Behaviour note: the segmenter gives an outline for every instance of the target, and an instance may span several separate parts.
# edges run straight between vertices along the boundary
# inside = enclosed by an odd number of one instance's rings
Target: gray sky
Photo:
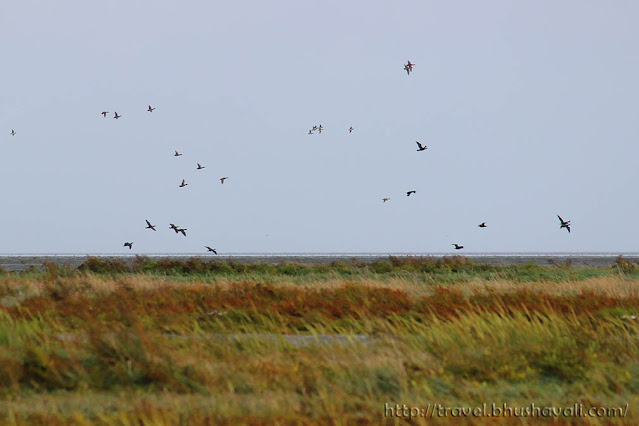
[[[639,223],[635,218],[638,205],[639,59],[638,3],[589,1],[467,2],[308,1],[188,2],[110,0],[105,2],[24,0],[3,4],[0,19],[3,86],[0,95],[0,175],[2,190],[0,253],[117,253],[204,252],[203,244],[228,252],[450,252],[452,243],[464,244],[467,252],[591,251],[636,252]],[[572,221],[572,234],[560,229],[557,214]],[[189,229],[186,239],[167,228],[170,222]],[[402,68],[408,59],[417,64],[409,77]],[[310,127],[322,123],[323,134],[306,135]],[[429,146],[427,151],[416,152],[416,139]],[[144,230],[147,218],[159,231]],[[121,246],[126,241],[134,241],[133,251]],[[197,161],[207,168],[195,171]],[[183,177],[189,185],[178,189]],[[146,113],[149,103],[158,109]],[[489,228],[476,228],[484,220]]]

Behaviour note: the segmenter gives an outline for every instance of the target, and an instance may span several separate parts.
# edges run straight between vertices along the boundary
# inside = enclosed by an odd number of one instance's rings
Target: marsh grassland
[[[478,265],[461,256],[441,259],[393,258],[373,263],[335,262],[331,265],[247,264],[223,262],[152,260],[140,257],[131,263],[91,258],[76,270],[47,264],[44,271],[0,273],[0,424],[116,424],[131,425],[180,424],[451,424],[639,424],[639,321],[630,316],[639,314],[639,268],[620,258],[612,268],[573,268],[567,265],[548,267],[529,265],[505,267]],[[485,403],[518,407],[567,407],[581,404],[584,414],[589,407],[627,407],[626,417],[613,409],[612,417],[450,417],[399,417],[385,407],[405,404],[409,407],[477,407]]]

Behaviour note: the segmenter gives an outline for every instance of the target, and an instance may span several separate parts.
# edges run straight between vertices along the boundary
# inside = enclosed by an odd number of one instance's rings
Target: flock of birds
[[[173,230],[176,234],[180,233],[186,237],[187,228],[182,228],[172,223],[170,223],[168,228]],[[156,232],[156,225],[152,225],[148,219],[145,219],[147,225],[144,229],[149,229]],[[216,249],[209,246],[205,245],[207,252],[211,252],[216,255],[218,254]],[[127,247],[131,250],[135,242],[127,241],[123,245],[123,247]],[[113,119],[118,119],[123,116],[116,111],[114,111]],[[181,188],[188,186],[184,178],[178,187]],[[199,163],[195,163],[197,164],[196,170],[201,170],[207,168]],[[156,108],[148,104],[147,112],[153,112]],[[175,149],[173,157],[177,157],[184,155],[176,150]],[[105,119],[109,113],[109,111],[102,111],[101,113]],[[222,185],[227,178],[229,177],[225,176],[219,179]],[[11,135],[15,135],[15,131],[13,129]]]
[[[171,223],[168,229],[172,229],[176,234],[180,233],[186,237],[187,228],[183,228]],[[571,220],[566,221],[557,215],[560,222],[560,229],[564,228],[570,233]],[[321,134],[324,129],[321,123],[318,125],[313,125],[307,134],[311,135],[315,132]],[[404,69],[409,76],[415,65],[409,61],[404,65]],[[428,149],[427,145],[423,145],[418,141],[416,141],[417,147],[417,152],[421,152]],[[156,226],[151,224],[148,219],[145,219],[147,224],[146,228],[156,232]],[[216,249],[206,245],[207,252],[211,252],[216,255],[218,254]],[[123,244],[123,247],[127,247],[131,250],[134,243],[128,241]],[[459,250],[464,248],[464,246],[453,242],[454,249]],[[177,186],[184,189],[188,184],[183,178],[181,184]],[[113,119],[118,119],[123,116],[116,111],[114,111]],[[406,196],[409,197],[417,192],[416,190],[410,190],[406,192]],[[206,167],[197,162],[196,170],[201,170]],[[152,113],[156,108],[149,105],[146,111]],[[228,176],[224,176],[219,179],[222,185],[228,178]],[[101,114],[105,119],[110,112],[108,111],[102,111]],[[486,222],[476,225],[480,228],[487,228]],[[177,157],[184,155],[175,149],[174,156]],[[390,196],[381,199],[385,203],[391,200]],[[12,128],[10,135],[14,136],[18,133]],[[351,134],[354,129],[351,125],[348,130]]]
[[[563,220],[561,216],[557,215],[560,221],[560,229],[564,228],[570,233],[571,222]],[[417,64],[413,64],[409,59],[405,65],[404,64],[404,69],[408,76],[413,71],[413,67]],[[314,126],[309,130],[308,134],[311,135],[314,131],[318,131],[321,135],[323,128],[321,124],[318,126]],[[418,141],[416,141],[417,147],[417,152],[421,152],[428,149],[427,145],[423,145]],[[455,250],[461,250],[465,246],[455,243],[450,244],[454,247]],[[406,192],[406,196],[409,197],[417,192],[416,190],[410,190]],[[483,222],[476,226],[480,228],[487,228],[486,222]],[[389,197],[385,197],[381,199],[385,203],[392,199]],[[354,129],[352,126],[348,129],[350,134]]]
[[[557,215],[560,221],[560,229],[564,228],[570,233],[571,220],[566,221],[561,218],[561,216]],[[410,60],[404,65],[404,69],[409,76],[412,71],[415,64],[410,62]],[[423,145],[418,141],[416,141],[417,147],[418,152],[424,151],[428,149],[427,145]],[[450,244],[454,247],[455,250],[461,250],[465,246],[455,243]],[[410,197],[411,194],[415,194],[417,190],[411,190],[406,192],[407,197]],[[486,222],[483,222],[476,226],[480,228],[487,228]],[[383,203],[390,201],[390,197],[386,197],[382,198]],[[353,128],[349,128],[349,132],[352,132]],[[309,134],[311,133],[309,130]]]

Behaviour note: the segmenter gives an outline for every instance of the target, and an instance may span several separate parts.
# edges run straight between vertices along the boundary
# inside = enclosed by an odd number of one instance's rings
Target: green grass
[[[318,264],[296,264],[285,262],[278,264],[207,260],[192,258],[186,261],[171,259],[154,260],[144,256],[136,256],[133,260],[128,262],[122,259],[89,257],[77,270],[101,274],[119,275],[124,274],[146,274],[156,276],[183,277],[192,277],[198,279],[247,279],[260,282],[277,282],[282,279],[307,280],[313,281],[321,278],[360,279],[364,278],[378,280],[383,282],[389,279],[413,279],[429,284],[454,284],[475,279],[492,280],[506,280],[516,282],[576,281],[622,274],[631,278],[639,278],[639,267],[620,256],[611,268],[584,267],[574,268],[567,264],[544,266],[531,263],[522,265],[498,266],[479,264],[464,256],[455,256],[439,258],[419,257],[395,257],[391,256],[387,259],[370,262],[360,262],[354,259],[350,261],[334,261],[330,265]],[[51,265],[47,269],[68,274],[71,270]]]

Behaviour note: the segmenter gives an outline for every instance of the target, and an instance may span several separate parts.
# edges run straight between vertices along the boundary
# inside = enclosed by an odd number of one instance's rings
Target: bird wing
[[[146,221],[147,224],[150,228],[152,226],[150,222],[147,220]]]
[[[557,216],[563,225],[564,222],[565,223],[563,219],[558,215]]]

